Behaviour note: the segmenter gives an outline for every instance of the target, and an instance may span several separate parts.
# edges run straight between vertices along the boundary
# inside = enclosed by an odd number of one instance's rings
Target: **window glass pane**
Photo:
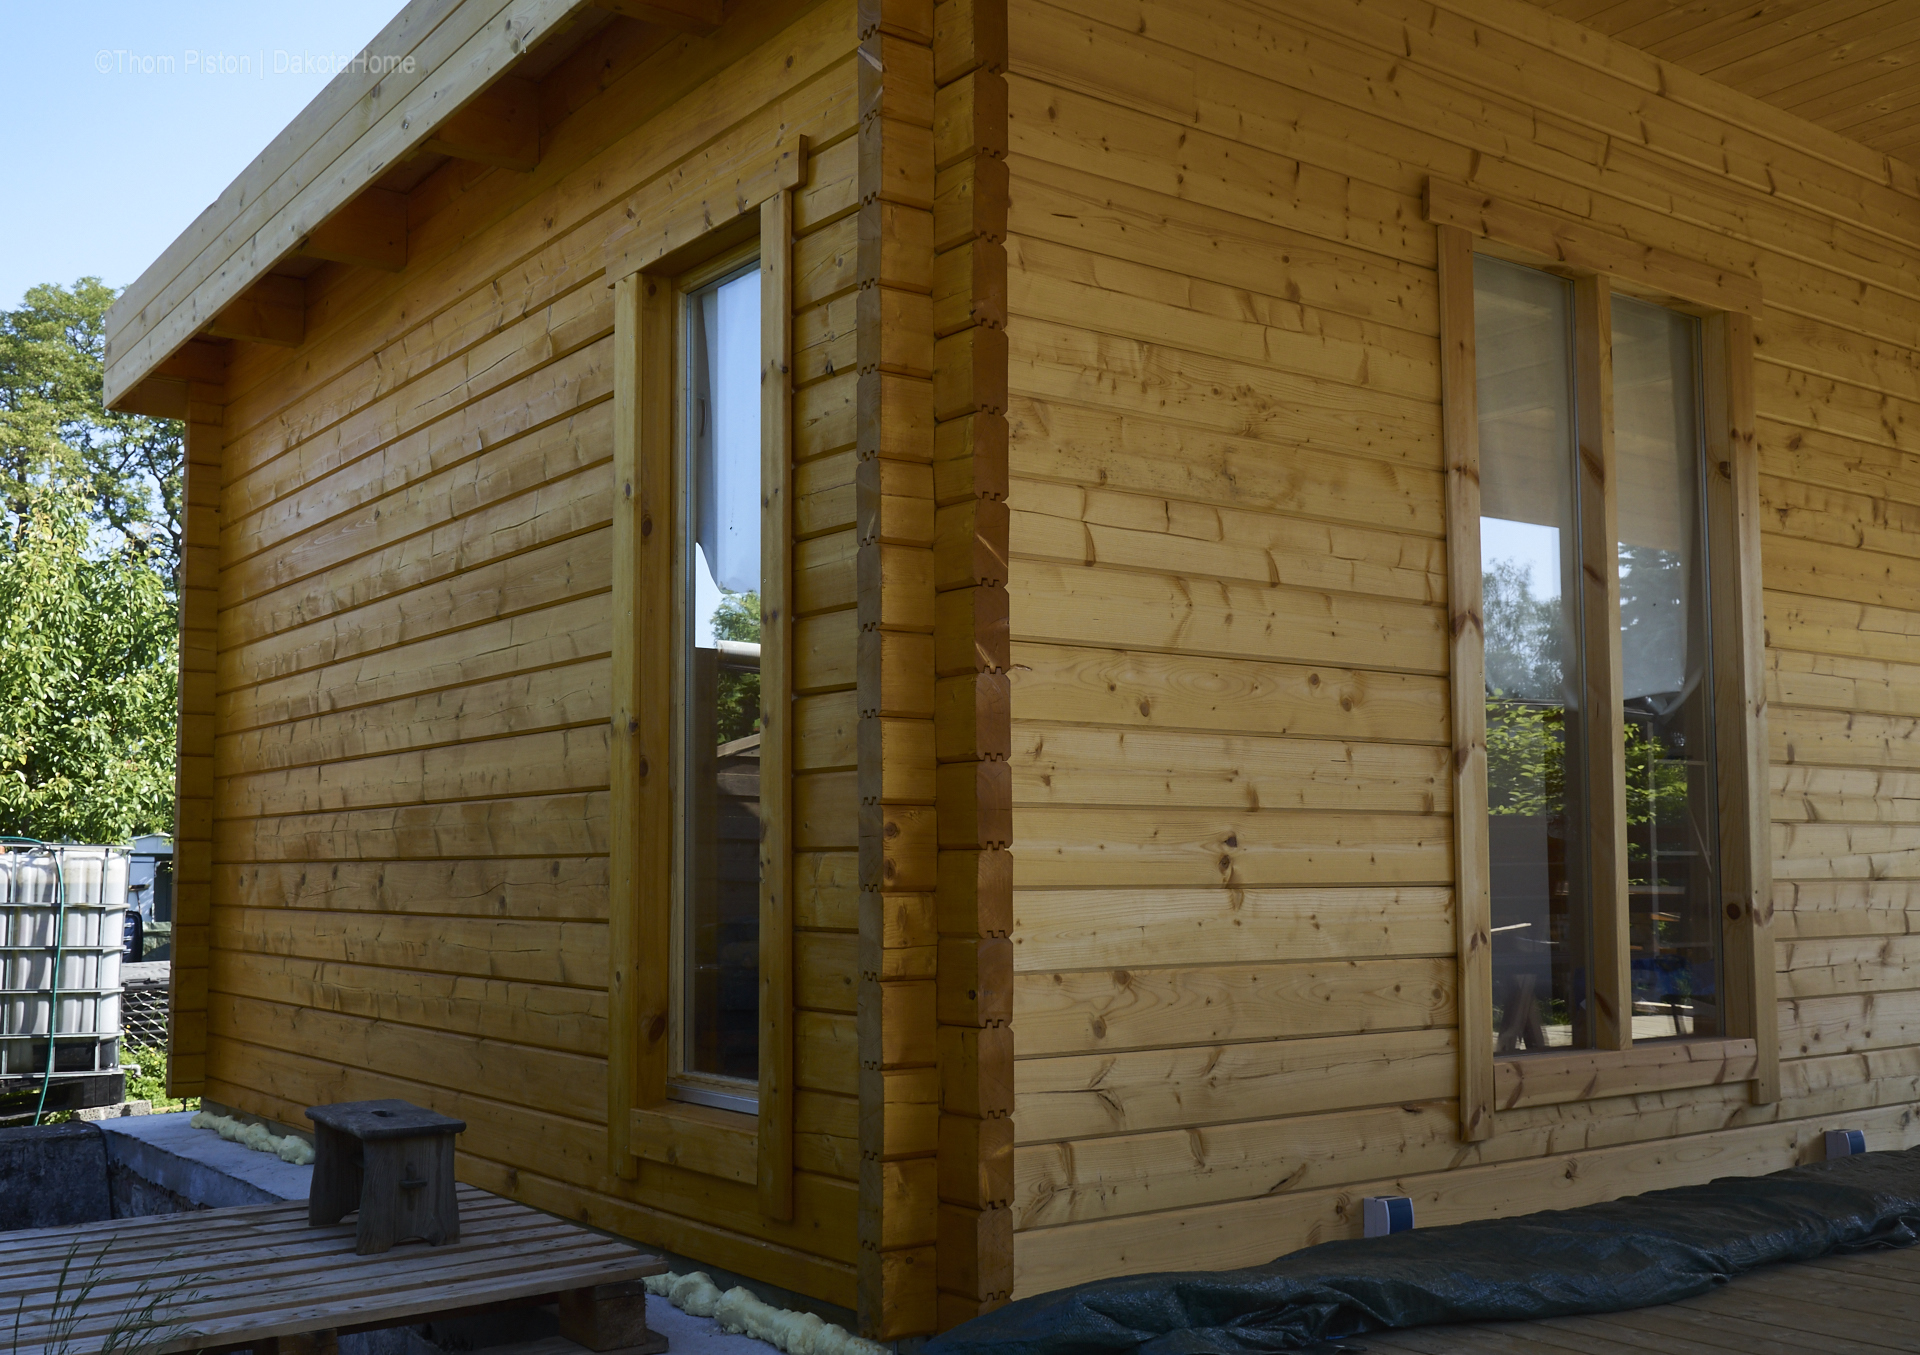
[[[1582,829],[1580,609],[1570,285],[1553,275],[1482,256],[1475,263],[1477,368],[1482,500],[1481,532],[1484,605],[1495,1047],[1500,1052],[1591,1044],[1587,1015],[1592,928]]]
[[[759,272],[753,267],[688,295],[686,317],[687,550],[682,562],[686,626],[682,755],[684,999],[683,1065],[687,1073],[755,1081],[758,1075],[759,785],[761,506]]]
[[[1698,321],[1658,306],[1617,295],[1613,298],[1613,361],[1625,726],[1633,1039],[1719,1034],[1718,992],[1717,821],[1701,441],[1696,377]]]

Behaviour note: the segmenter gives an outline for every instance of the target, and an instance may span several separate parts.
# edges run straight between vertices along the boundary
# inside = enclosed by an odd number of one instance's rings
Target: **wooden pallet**
[[[666,1342],[645,1330],[641,1279],[665,1271],[665,1263],[627,1244],[470,1186],[461,1185],[461,1241],[436,1248],[411,1242],[379,1255],[356,1256],[354,1224],[309,1227],[306,1202],[222,1209],[0,1235],[0,1344],[10,1340],[12,1355],[95,1355],[104,1349],[137,1349],[144,1355],[251,1348],[259,1355],[328,1350],[336,1334],[423,1322],[438,1317],[562,1300],[564,1336],[572,1350],[660,1351]]]
[[[1338,1343],[1347,1350],[1412,1355],[1636,1355],[1653,1350],[1665,1355],[1883,1355],[1920,1350],[1920,1247],[1902,1251],[1873,1252],[1767,1267],[1700,1296],[1667,1305],[1619,1313],[1527,1323],[1465,1324],[1366,1334]]]

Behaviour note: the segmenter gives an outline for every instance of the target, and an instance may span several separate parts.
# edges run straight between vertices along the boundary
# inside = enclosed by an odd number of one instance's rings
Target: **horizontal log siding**
[[[1880,1149],[1920,1142],[1908,1106],[1920,1091],[1920,247],[1914,172],[1693,77],[1667,83],[1657,63],[1509,0],[1011,0],[1009,261],[1017,1104],[1016,1293],[1157,1268],[1234,1267],[1359,1229],[1359,1195],[1410,1192],[1424,1224],[1568,1205],[1817,1157],[1819,1132],[1842,1115]],[[1491,1140],[1458,1141],[1436,254],[1419,195],[1435,174],[1759,279],[1758,366],[1783,1100],[1753,1108],[1744,1083],[1505,1111]]]
[[[837,790],[853,767],[852,534],[856,26],[853,0],[742,0],[712,39],[617,22],[580,61],[598,61],[578,81],[551,80],[544,158],[530,176],[451,163],[413,192],[409,268],[398,276],[327,266],[308,284],[310,341],[297,352],[242,349],[230,369],[221,507],[207,1095],[297,1125],[309,1103],[396,1095],[466,1119],[458,1170],[473,1183],[847,1307],[853,1304],[858,1161],[853,1007],[854,801]],[[802,599],[797,809],[811,847],[800,857],[795,1219],[775,1224],[761,1214],[753,1188],[648,1160],[625,1182],[606,1159],[608,717],[610,697],[613,295],[603,262],[611,239],[725,199],[801,134],[815,151],[796,201],[797,501]]]

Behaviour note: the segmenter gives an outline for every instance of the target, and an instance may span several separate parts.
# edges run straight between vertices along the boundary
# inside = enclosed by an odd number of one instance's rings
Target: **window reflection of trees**
[[[1712,938],[1698,933],[1678,901],[1701,889],[1713,847],[1704,837],[1712,818],[1701,813],[1708,767],[1705,748],[1689,748],[1688,725],[1698,719],[1692,690],[1642,694],[1626,702],[1623,750],[1634,999],[1643,1008],[1662,1008],[1672,1015],[1675,1034],[1709,1033],[1715,1021],[1711,988]],[[1501,559],[1483,573],[1486,625],[1488,811],[1491,815],[1542,818],[1561,830],[1568,798],[1566,729],[1567,715],[1560,689],[1563,644],[1560,600],[1536,598],[1526,567]],[[1623,545],[1620,554],[1624,651],[1685,653],[1685,561],[1677,552]],[[1558,1000],[1548,1000],[1541,1015],[1547,1027],[1563,1024],[1572,1016]]]
[[[715,701],[715,740],[717,744],[729,744],[758,732],[760,727],[760,675],[758,669],[722,665],[718,674]],[[726,593],[712,614],[711,625],[715,640],[758,644],[761,639],[760,597],[756,592]]]

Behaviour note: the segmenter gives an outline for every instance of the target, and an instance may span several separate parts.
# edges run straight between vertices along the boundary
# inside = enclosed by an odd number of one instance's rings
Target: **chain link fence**
[[[169,1026],[170,965],[149,964],[138,966],[138,970],[159,970],[158,974],[124,978],[122,993],[122,1043],[163,1050],[168,1046]]]

